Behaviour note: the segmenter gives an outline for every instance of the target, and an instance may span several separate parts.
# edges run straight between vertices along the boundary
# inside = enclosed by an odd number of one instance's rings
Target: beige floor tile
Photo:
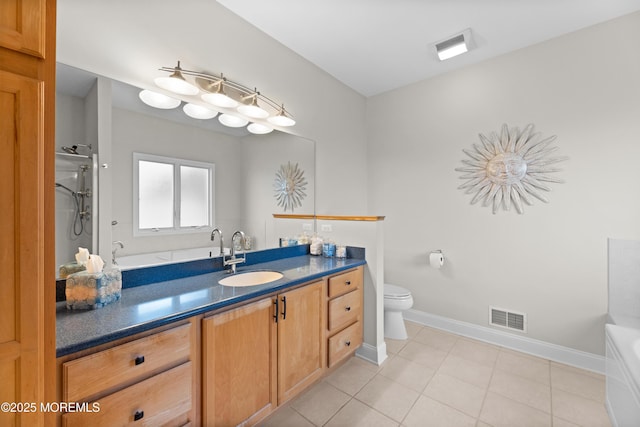
[[[395,340],[387,338],[385,338],[386,348],[388,354],[396,354],[400,352],[406,345],[409,341],[410,340]]]
[[[551,415],[523,404],[489,391],[485,399],[479,418],[483,421],[494,427],[551,427]]]
[[[500,347],[464,338],[460,338],[452,348],[449,354],[456,356],[482,364],[493,367],[497,359],[500,349]]]
[[[594,377],[595,378],[601,378],[603,375],[599,373],[594,372],[584,369],[565,364],[553,361],[550,361],[550,365],[553,366],[562,368],[571,371],[581,374]]]
[[[425,326],[423,329],[419,331],[413,339],[414,341],[429,345],[443,351],[449,352],[454,345],[459,340],[459,336]]]
[[[409,388],[380,375],[376,375],[360,392],[356,394],[355,398],[366,404],[376,410],[396,421],[401,422],[413,405],[419,396],[419,393]]]
[[[373,372],[377,373],[384,367],[386,360],[384,361],[382,365],[377,365],[367,360],[361,358],[356,356],[349,359],[345,364],[345,365],[349,364],[353,366],[359,366],[372,371]]]
[[[433,369],[437,369],[443,361],[447,355],[447,353],[443,351],[427,345],[412,341],[411,341],[397,354],[400,356],[413,362],[427,366]]]
[[[605,376],[599,375],[572,367],[553,363],[551,366],[551,380],[552,388],[575,394],[604,403],[605,399]]]
[[[413,339],[424,327],[423,325],[410,321],[405,320],[405,326],[409,339]]]
[[[422,392],[425,388],[435,372],[435,369],[413,362],[400,356],[396,356],[386,364],[379,374],[410,388],[418,392]]]
[[[440,366],[438,372],[443,373],[479,387],[486,389],[489,385],[493,371],[492,367],[453,355],[448,355]]]
[[[314,427],[314,424],[305,418],[289,406],[286,406],[281,408],[270,417],[262,423],[258,425],[262,427]]]
[[[508,398],[546,412],[551,414],[551,386],[540,383],[496,369],[491,380],[489,390]]]
[[[476,427],[493,427],[481,421],[477,421]]]
[[[356,399],[352,399],[324,426],[327,427],[396,427],[400,424],[380,413]]]
[[[325,382],[320,382],[292,402],[289,406],[316,425],[322,426],[345,405],[352,397]]]
[[[453,408],[425,396],[419,398],[404,420],[401,426],[412,427],[475,427],[476,423],[475,419]]]
[[[548,385],[550,384],[550,362],[547,360],[528,355],[511,350],[505,349],[501,349],[496,362],[496,368],[506,372],[520,376],[533,381]]]
[[[364,366],[354,358],[352,358],[337,370],[325,378],[325,381],[340,390],[352,396],[362,389],[377,373],[367,366]]]
[[[603,403],[599,402],[554,388],[552,391],[552,408],[554,416],[577,424],[583,427],[610,427],[611,425],[607,412]]]
[[[486,393],[485,389],[465,382],[458,379],[438,372],[429,383],[423,393],[425,395],[431,398],[454,408],[477,419],[480,412],[484,399]]]
[[[553,427],[581,427],[578,425],[570,422],[556,417],[553,417]]]

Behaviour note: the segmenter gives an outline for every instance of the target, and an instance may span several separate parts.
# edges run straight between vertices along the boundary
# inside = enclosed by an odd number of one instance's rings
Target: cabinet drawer
[[[329,278],[329,298],[333,298],[351,291],[361,286],[362,276],[361,269],[357,269],[341,274]]]
[[[192,407],[192,363],[188,362],[105,397],[97,400],[100,406],[98,412],[70,412],[63,415],[63,426],[69,427],[100,426],[122,426],[132,424],[139,426],[181,426],[189,423],[188,414]]]
[[[152,335],[106,350],[68,362],[63,364],[63,396],[65,402],[78,402],[115,387],[128,384],[190,359],[190,340],[191,324],[181,326]]]
[[[329,301],[329,307],[328,326],[330,332],[337,330],[354,322],[358,319],[362,309],[362,294],[360,288]]]
[[[338,333],[329,339],[328,358],[328,365],[331,367],[348,355],[350,354],[362,344],[362,333],[361,322],[357,322]]]

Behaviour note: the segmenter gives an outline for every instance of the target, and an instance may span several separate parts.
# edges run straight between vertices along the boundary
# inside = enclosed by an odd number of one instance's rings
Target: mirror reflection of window
[[[139,161],[139,229],[167,228],[173,228],[174,224],[173,220],[174,196],[174,166],[171,164],[147,161]]]
[[[182,165],[180,168],[181,195],[180,206],[180,227],[188,227],[199,226],[204,224],[208,225],[209,211],[209,170],[201,167],[186,166]]]
[[[139,153],[134,153],[134,189],[134,235],[164,234],[171,233],[175,234],[210,230],[213,224],[214,200],[213,190],[215,164]]]

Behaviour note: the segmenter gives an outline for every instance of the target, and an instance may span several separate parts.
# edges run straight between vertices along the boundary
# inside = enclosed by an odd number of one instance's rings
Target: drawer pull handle
[[[134,417],[134,421],[136,421],[141,420],[144,416],[144,411],[139,410],[135,412]]]
[[[349,286],[350,284],[351,286],[351,281],[349,280],[345,282],[345,285]]]
[[[349,312],[351,309],[350,305],[349,307],[348,305],[346,308],[345,306],[345,311]]]
[[[349,341],[347,341],[345,342],[346,346],[350,346],[351,342]]]
[[[145,357],[143,356],[137,356],[134,361],[134,362],[136,366],[141,364],[145,362]]]

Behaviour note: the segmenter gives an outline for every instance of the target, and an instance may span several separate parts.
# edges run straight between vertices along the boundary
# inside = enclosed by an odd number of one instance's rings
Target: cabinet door
[[[203,426],[235,426],[247,420],[252,424],[252,419],[257,421],[276,408],[276,324],[274,320],[275,312],[272,299],[268,298],[245,306],[204,319],[203,326]]]
[[[0,3],[0,46],[31,55],[42,58],[44,57],[45,31],[45,0],[2,0]]]
[[[319,378],[323,374],[324,362],[323,318],[323,282],[317,282],[279,295],[278,346],[278,405],[299,393],[303,389]]]
[[[41,109],[43,82],[0,70],[0,160],[0,268],[2,275],[0,282],[0,375],[2,383],[0,390],[0,402],[44,402],[44,379],[45,327],[43,304],[53,302],[44,300],[43,278],[45,273],[43,264],[44,250],[42,233],[44,217],[41,177],[43,145],[43,117]],[[2,411],[0,415],[0,425],[42,425],[41,413],[15,413]]]

